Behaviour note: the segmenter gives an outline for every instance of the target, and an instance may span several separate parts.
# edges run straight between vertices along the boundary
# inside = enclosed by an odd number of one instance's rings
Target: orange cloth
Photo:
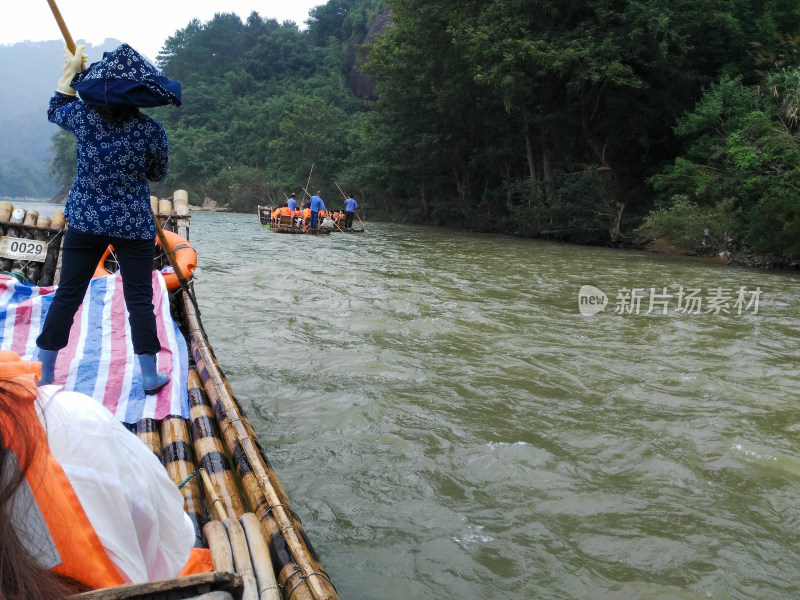
[[[22,361],[19,355],[13,351],[3,350],[0,353],[0,381],[12,381],[24,387],[34,397],[38,396],[36,383],[41,377],[41,362],[34,362]]]
[[[15,398],[14,410],[19,419],[18,423],[10,420],[6,412],[0,412],[0,425],[3,429],[5,439],[11,441],[11,448],[22,463],[29,462],[26,478],[42,517],[62,562],[51,569],[56,573],[68,576],[96,589],[118,585],[125,582],[101,543],[63,469],[50,453],[46,433],[39,420],[34,403],[38,396],[36,382],[41,376],[41,363],[23,362],[15,352],[0,352],[0,386],[5,382],[12,381],[23,386],[23,392]],[[30,428],[26,436],[16,436],[10,429],[21,424]],[[23,446],[22,441],[30,443],[30,447]]]
[[[188,575],[199,574],[214,571],[210,549],[204,548],[192,548],[189,559],[183,569],[179,574],[179,577]]]

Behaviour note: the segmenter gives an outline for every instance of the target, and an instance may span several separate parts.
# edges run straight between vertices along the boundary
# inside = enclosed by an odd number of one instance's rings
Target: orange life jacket
[[[23,391],[17,396],[14,409],[21,422],[30,427],[29,436],[21,436],[32,443],[32,447],[24,447],[10,429],[17,424],[8,421],[6,413],[0,413],[0,426],[5,432],[4,438],[11,441],[11,448],[18,457],[28,458],[30,462],[26,475],[26,479],[61,562],[50,570],[56,573],[70,577],[95,589],[119,585],[125,582],[100,541],[63,469],[50,453],[45,432],[36,413],[34,402],[38,395],[36,380],[41,377],[41,364],[22,361],[16,353],[3,350],[0,354],[0,386],[5,382],[13,382],[21,386]]]
[[[311,213],[311,209],[309,208],[307,208],[303,210],[303,218],[306,219],[310,219]]]

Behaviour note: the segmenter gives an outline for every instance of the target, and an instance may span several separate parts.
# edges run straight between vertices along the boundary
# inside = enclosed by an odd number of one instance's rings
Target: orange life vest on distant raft
[[[38,393],[36,381],[41,375],[41,363],[23,362],[15,352],[0,351],[0,383],[14,382],[22,391],[16,399],[15,412],[20,417],[19,422],[30,428],[27,436],[16,436],[10,427],[20,426],[9,421],[5,413],[0,412],[0,425],[4,433],[4,440],[11,440],[11,449],[22,463],[26,458],[30,462],[26,477],[28,488],[32,494],[34,503],[24,515],[26,531],[35,530],[42,532],[36,542],[42,549],[37,559],[56,573],[70,577],[95,589],[119,585],[125,582],[101,543],[63,469],[50,453],[45,431],[40,422],[34,406]],[[30,440],[32,447],[21,447],[19,437]],[[18,500],[17,505],[29,506]]]

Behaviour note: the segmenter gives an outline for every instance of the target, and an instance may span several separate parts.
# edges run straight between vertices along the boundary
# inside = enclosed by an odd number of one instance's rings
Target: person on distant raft
[[[355,211],[358,207],[357,202],[352,198],[352,194],[344,201],[345,209],[345,221],[344,228],[352,228],[353,222],[353,218]]]
[[[42,366],[41,385],[53,382],[57,353],[67,345],[71,326],[101,256],[110,244],[114,247],[120,268],[134,351],[138,358],[145,392],[152,395],[169,382],[169,376],[157,371],[157,355],[160,349],[152,300],[152,277],[156,226],[150,203],[149,181],[160,181],[166,176],[168,168],[168,144],[165,130],[160,123],[140,112],[139,108],[166,105],[180,106],[181,83],[167,79],[129,45],[123,44],[85,70],[81,70],[84,46],[77,46],[75,55],[65,48],[63,72],[49,106],[47,119],[75,135],[77,146],[77,169],[64,212],[68,224],[63,243],[60,281],[40,334],[36,341]]]
[[[310,229],[316,229],[318,225],[319,211],[325,211],[326,209],[324,202],[320,196],[320,191],[318,190],[315,195],[311,197],[310,202]]]
[[[290,210],[294,212],[297,208],[297,202],[295,197],[295,193],[291,193],[289,199],[288,197],[287,205]]]
[[[41,380],[41,363],[22,361],[14,351],[0,351],[0,557],[0,597],[9,600],[56,600],[91,589],[174,578],[181,574],[211,571],[208,549],[193,548],[197,532],[183,509],[183,496],[153,453],[100,404],[82,393],[62,391],[55,385],[37,387],[37,378]]]

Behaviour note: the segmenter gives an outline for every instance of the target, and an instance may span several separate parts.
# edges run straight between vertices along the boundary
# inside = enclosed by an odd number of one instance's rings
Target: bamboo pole
[[[241,524],[237,518],[229,518],[222,521],[227,531],[233,556],[236,574],[241,575],[244,586],[242,600],[259,600],[258,595],[258,586],[251,559],[246,536]]]
[[[202,547],[202,524],[204,520],[204,514],[201,485],[197,470],[188,422],[182,418],[175,416],[164,419],[161,423],[162,452],[165,468],[172,481],[178,486],[184,499],[184,511],[189,517],[195,529],[195,547]]]
[[[227,512],[214,486],[209,477],[207,472],[204,468],[200,468],[199,472],[201,476],[207,496],[211,501],[212,508],[216,511],[218,519],[221,520],[228,518]]]
[[[235,573],[233,555],[226,528],[220,520],[211,520],[204,525],[203,533],[208,541],[209,549],[211,553],[214,570],[224,572]]]
[[[161,449],[162,448],[160,431],[157,422],[151,418],[143,418],[135,424],[135,432],[137,436],[153,453],[160,462],[162,462]]]
[[[347,196],[343,191],[339,185],[338,187],[338,183],[334,182],[337,188],[343,196],[345,200],[347,200]]]
[[[59,28],[69,51],[74,54],[76,50],[76,46],[72,37],[67,27],[55,0],[47,0]]]
[[[310,198],[310,194],[307,191],[307,187],[309,187],[310,183],[311,175],[313,171],[314,163],[312,163],[308,178],[307,183],[304,189],[305,193],[309,195]],[[304,201],[305,199],[305,194],[303,197]]]
[[[259,523],[258,517],[253,513],[246,513],[239,518],[245,532],[259,589],[259,600],[282,600],[270,557],[270,552]]]
[[[200,377],[195,369],[189,369],[188,394],[194,451],[198,466],[204,469],[215,491],[225,508],[226,513],[238,517],[247,512],[240,494],[233,471],[231,469],[228,456],[214,412],[209,403]]]
[[[369,232],[368,231],[364,223],[361,219],[357,212],[358,211],[354,211],[356,216],[358,217],[360,222],[361,222],[363,228],[364,228],[365,232]],[[347,197],[340,187],[339,188],[338,183],[334,182],[336,186],[342,194],[344,197],[346,201]]]
[[[62,36],[69,51],[74,55],[76,51],[76,45],[69,31],[58,7],[56,4],[55,0],[47,0],[53,15],[61,32]],[[81,69],[85,68],[85,63],[82,59],[81,64]]]

